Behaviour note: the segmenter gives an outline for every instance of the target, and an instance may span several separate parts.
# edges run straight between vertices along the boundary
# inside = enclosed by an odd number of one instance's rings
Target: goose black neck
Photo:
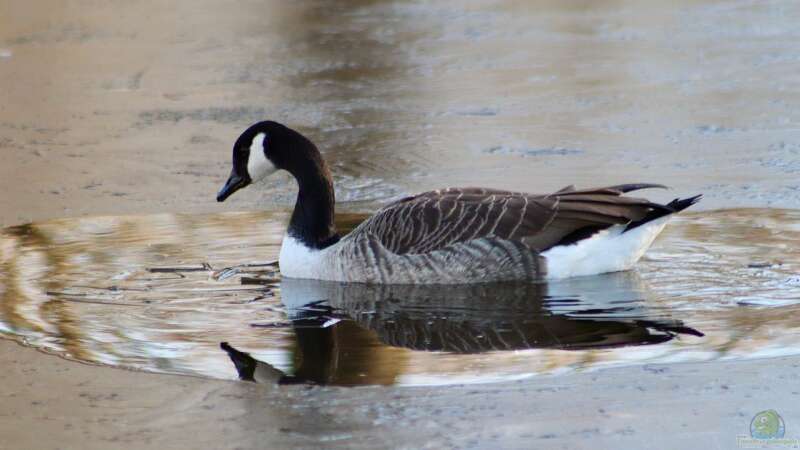
[[[294,154],[298,159],[286,169],[297,179],[299,190],[295,207],[289,224],[288,231],[289,236],[294,237],[310,248],[321,249],[338,242],[339,238],[335,230],[334,220],[334,212],[335,198],[330,173],[316,148],[308,141],[308,147]]]

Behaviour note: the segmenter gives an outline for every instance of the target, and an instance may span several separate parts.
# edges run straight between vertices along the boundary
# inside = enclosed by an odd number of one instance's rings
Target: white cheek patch
[[[251,144],[250,149],[247,167],[247,170],[252,182],[258,181],[268,175],[273,173],[278,169],[265,156],[263,144],[266,136],[264,133],[259,133],[254,138]]]

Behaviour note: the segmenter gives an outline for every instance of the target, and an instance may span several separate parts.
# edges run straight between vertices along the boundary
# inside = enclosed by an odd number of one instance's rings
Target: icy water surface
[[[164,3],[78,0],[43,9],[38,2],[0,1],[0,87],[0,122],[0,189],[15,194],[0,196],[0,225],[32,222],[34,218],[136,212],[218,212],[209,200],[230,170],[230,148],[241,131],[256,121],[274,119],[302,131],[318,145],[332,169],[338,202],[367,202],[366,211],[381,202],[430,189],[469,185],[548,193],[570,184],[585,187],[644,181],[671,185],[677,197],[704,193],[704,209],[743,206],[800,208],[800,26],[800,2],[788,0],[675,1],[607,0],[458,0],[362,0],[340,1],[224,0]],[[230,211],[293,206],[296,187],[278,175],[225,202]]]
[[[280,280],[275,263],[287,216],[279,213],[232,213],[213,215],[163,215],[66,219],[7,228],[0,235],[0,333],[28,344],[72,359],[157,372],[276,381],[340,384],[424,384],[484,382],[608,366],[705,360],[752,358],[800,353],[800,211],[744,209],[687,214],[675,219],[635,271],[542,284],[503,284],[456,287],[391,287]],[[340,229],[352,227],[361,216],[339,216]]]

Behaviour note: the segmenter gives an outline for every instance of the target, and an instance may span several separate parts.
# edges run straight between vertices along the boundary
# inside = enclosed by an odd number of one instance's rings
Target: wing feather
[[[481,238],[494,238],[521,243],[536,251],[542,251],[565,242],[571,242],[613,225],[630,223],[642,220],[654,211],[672,211],[671,207],[654,203],[644,199],[623,196],[627,191],[662,186],[649,184],[631,184],[577,191],[572,185],[549,195],[535,195],[511,191],[480,188],[453,188],[427,192],[404,198],[385,207],[359,226],[352,234],[366,233],[378,239],[386,249],[397,254],[422,254],[441,249],[454,244]]]

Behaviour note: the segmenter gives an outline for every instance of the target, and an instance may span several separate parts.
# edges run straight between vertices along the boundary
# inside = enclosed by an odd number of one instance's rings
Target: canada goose
[[[671,215],[696,203],[701,196],[675,200],[665,205],[622,195],[643,188],[665,188],[656,184],[628,184],[577,191],[572,185],[547,196],[483,188],[451,188],[421,193],[398,200],[384,207],[343,238],[337,234],[333,223],[335,198],[330,172],[315,145],[300,133],[272,120],[253,124],[238,137],[233,148],[233,166],[229,179],[216,198],[220,203],[236,191],[281,169],[293,174],[299,186],[297,200],[280,252],[279,263],[282,277],[338,281],[395,284],[447,284],[519,280],[537,280],[596,274],[630,269],[650,246]]]

